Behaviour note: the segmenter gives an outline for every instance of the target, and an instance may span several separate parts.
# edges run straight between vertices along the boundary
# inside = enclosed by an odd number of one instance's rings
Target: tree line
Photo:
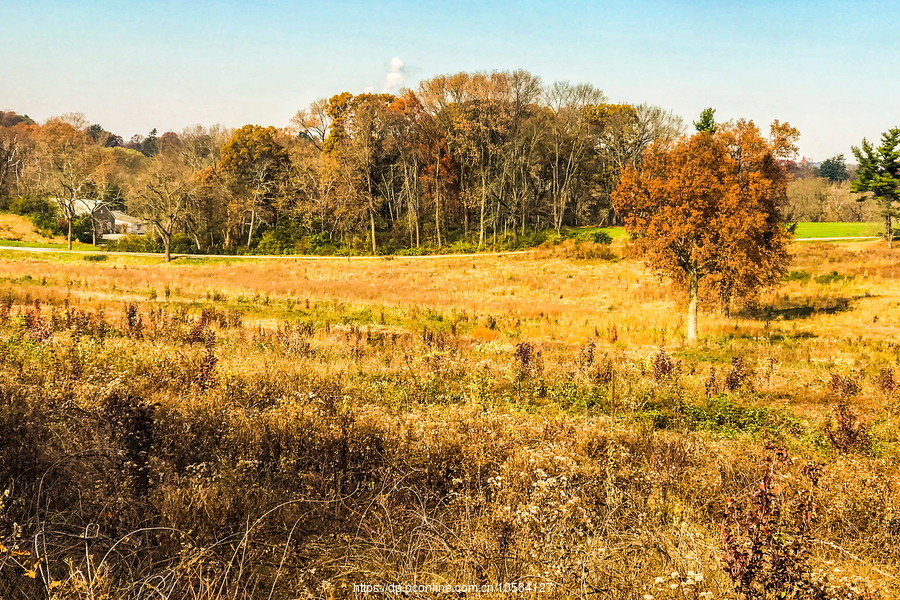
[[[547,83],[522,70],[437,76],[399,94],[337,94],[298,111],[287,128],[248,125],[235,129],[196,126],[183,131],[132,137],[129,142],[74,113],[52,118],[41,124],[17,113],[0,112],[0,208],[29,214],[42,226],[85,241],[96,241],[95,213],[104,207],[123,210],[151,224],[155,237],[117,242],[121,249],[137,249],[210,253],[418,253],[448,247],[457,251],[528,246],[572,226],[621,224],[612,197],[624,170],[638,166],[651,145],[670,146],[686,133],[680,118],[656,106],[610,103],[602,91],[589,84]],[[783,219],[815,220],[835,215],[842,219],[883,218],[887,237],[898,214],[900,132],[889,130],[877,148],[865,140],[854,152],[860,166],[851,175],[841,154],[825,161],[815,173],[819,183],[796,185],[780,215]],[[805,167],[783,157],[780,165],[802,182]],[[862,210],[851,191],[875,199]],[[93,212],[86,215],[77,211],[78,201],[88,200]],[[705,111],[696,127],[715,123],[711,112]]]
[[[559,82],[548,85],[526,71],[440,75],[400,94],[337,94],[299,111],[286,129],[248,124],[235,130],[201,127],[132,139],[129,143],[74,113],[39,123],[9,112],[0,121],[0,206],[46,214],[50,203],[70,239],[90,229],[90,218],[75,214],[76,199],[124,210],[150,223],[164,248],[203,252],[412,252],[454,245],[459,250],[525,245],[544,233],[584,224],[612,224],[616,218],[610,199],[623,169],[638,163],[645,149],[655,141],[672,141],[684,132],[679,117],[651,105],[612,104],[594,85]]]

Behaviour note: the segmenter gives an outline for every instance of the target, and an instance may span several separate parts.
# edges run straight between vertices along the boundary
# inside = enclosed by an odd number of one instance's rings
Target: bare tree
[[[548,132],[549,185],[553,224],[558,233],[561,229],[566,209],[574,199],[578,186],[578,178],[585,176],[586,158],[596,144],[595,133],[590,121],[589,109],[605,102],[605,96],[601,91],[588,84],[574,85],[564,81],[555,83],[544,90],[544,101],[551,114]]]
[[[35,167],[39,189],[52,197],[59,207],[67,223],[67,246],[72,250],[73,222],[78,212],[78,201],[85,199],[96,200],[102,187],[107,165],[107,157],[100,146],[92,142],[86,131],[87,123],[80,114],[70,114],[47,121],[40,129],[39,150]]]
[[[164,150],[155,156],[145,172],[134,181],[131,187],[129,201],[129,210],[153,227],[163,243],[166,262],[171,261],[171,244],[175,233],[184,220],[186,212],[189,206],[196,181],[193,170],[181,160],[177,153]]]
[[[322,151],[324,141],[327,136],[331,120],[328,114],[328,110],[329,100],[322,98],[313,102],[308,109],[300,109],[291,120],[293,128],[297,134],[313,143],[318,150]]]
[[[0,202],[5,208],[5,202],[19,187],[28,157],[34,150],[34,124],[18,123],[12,126],[0,126]]]

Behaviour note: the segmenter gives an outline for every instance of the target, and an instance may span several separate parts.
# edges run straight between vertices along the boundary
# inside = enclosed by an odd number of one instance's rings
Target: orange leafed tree
[[[763,137],[753,122],[744,120],[719,126],[713,132],[702,131],[669,144],[658,143],[648,149],[640,165],[625,170],[613,196],[614,205],[633,240],[633,247],[647,264],[670,277],[687,291],[689,300],[687,337],[691,342],[697,338],[697,312],[701,296],[713,295],[727,309],[732,302],[752,297],[762,288],[777,282],[786,269],[791,235],[782,225],[781,210],[786,200],[787,174],[777,159],[792,154],[798,133],[787,124],[773,123],[770,138]]]

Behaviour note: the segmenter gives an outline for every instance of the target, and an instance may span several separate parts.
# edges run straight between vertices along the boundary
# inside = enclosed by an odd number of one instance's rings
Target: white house
[[[140,218],[132,216],[120,211],[112,211],[101,201],[93,199],[78,199],[74,201],[75,215],[93,215],[98,237],[102,239],[117,239],[125,235],[145,235],[147,231],[146,225]]]
[[[140,219],[122,212],[116,211],[109,211],[113,219],[113,226],[115,234],[134,235],[146,235],[146,224]]]

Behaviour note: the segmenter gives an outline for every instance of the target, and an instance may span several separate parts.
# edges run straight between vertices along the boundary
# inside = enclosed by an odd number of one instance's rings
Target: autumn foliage
[[[287,129],[248,124],[237,129],[195,127],[134,138],[128,144],[77,113],[38,124],[13,113],[0,118],[0,210],[21,198],[36,198],[50,205],[58,234],[73,225],[67,236],[85,242],[79,201],[127,213],[150,224],[151,236],[119,242],[115,249],[158,251],[169,245],[174,253],[343,254],[433,253],[445,249],[464,253],[478,248],[519,249],[537,245],[573,226],[614,224],[609,197],[623,167],[639,162],[642,151],[655,139],[671,139],[681,133],[681,118],[655,106],[610,104],[601,90],[589,84],[547,83],[528,71],[465,73],[436,77],[397,94],[344,92],[318,100],[296,114]],[[166,176],[191,184],[181,203],[145,201],[159,194],[145,188],[151,171],[174,171]],[[197,177],[183,178],[182,165]],[[106,231],[86,238],[96,243]]]
[[[792,236],[781,224],[781,208],[786,200],[787,176],[777,157],[791,151],[797,130],[775,122],[770,139],[763,138],[753,122],[739,121],[721,126],[713,133],[702,131],[668,145],[657,143],[648,149],[640,166],[626,169],[613,196],[616,209],[633,238],[633,247],[645,261],[687,290],[690,300],[688,338],[696,337],[696,305],[702,293],[712,294],[726,309],[734,302],[751,298],[764,286],[777,281],[787,265],[787,246]]]

